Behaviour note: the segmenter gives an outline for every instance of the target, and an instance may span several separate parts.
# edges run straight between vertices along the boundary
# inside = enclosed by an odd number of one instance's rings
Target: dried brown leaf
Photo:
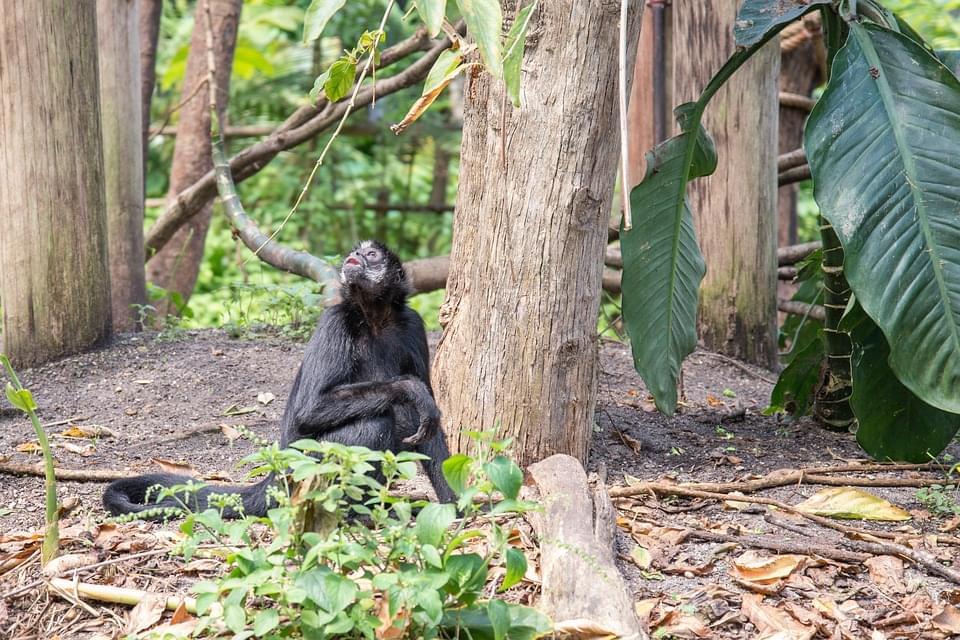
[[[185,601],[181,601],[175,610],[168,624],[174,625],[193,620],[193,616],[188,612]]]
[[[705,623],[696,615],[685,613],[679,609],[674,609],[663,618],[654,630],[657,637],[692,639],[710,637],[712,633]]]
[[[190,464],[159,458],[152,458],[152,462],[159,466],[165,472],[180,475],[187,475],[197,479],[200,475],[199,471]]]
[[[593,621],[586,619],[573,619],[559,622],[554,625],[554,634],[559,637],[573,638],[579,640],[598,640],[604,638],[616,638],[619,634],[615,631],[608,629]]]
[[[125,629],[125,633],[130,634],[136,634],[149,628],[159,622],[164,612],[167,597],[159,594],[149,593],[129,612]]]
[[[939,630],[951,634],[960,634],[960,610],[950,604],[946,604],[938,614],[931,619],[931,623]]]
[[[754,594],[745,594],[742,599],[741,613],[756,627],[759,633],[758,639],[771,640],[775,638],[787,640],[809,640],[818,632],[815,627],[803,624],[784,611],[762,603],[762,597]]]
[[[870,578],[874,583],[891,593],[900,594],[906,593],[906,586],[904,582],[904,563],[902,559],[894,556],[885,555],[871,557],[864,562],[868,569]]]
[[[15,447],[15,451],[23,453],[36,454],[42,453],[42,449],[37,441],[29,441],[20,444]]]

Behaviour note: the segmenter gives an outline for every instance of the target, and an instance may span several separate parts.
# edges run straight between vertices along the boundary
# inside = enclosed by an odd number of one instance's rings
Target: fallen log
[[[585,620],[617,637],[637,639],[650,637],[641,628],[634,611],[632,598],[614,562],[612,545],[614,524],[611,514],[616,512],[604,503],[610,500],[604,487],[598,486],[603,495],[593,498],[588,484],[586,474],[579,461],[569,455],[557,454],[529,467],[529,472],[540,493],[543,512],[531,515],[541,544],[542,593],[539,608],[559,625],[569,620]]]

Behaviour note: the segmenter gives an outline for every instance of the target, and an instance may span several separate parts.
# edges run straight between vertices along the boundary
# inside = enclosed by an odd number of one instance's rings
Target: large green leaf
[[[784,25],[795,20],[813,8],[819,5],[829,5],[832,0],[799,0],[793,1],[773,0],[745,0],[739,9],[734,28],[735,39],[737,46],[745,47],[750,46],[759,42],[772,31],[777,31]]]
[[[530,18],[537,4],[536,0],[520,10],[508,34],[504,44],[504,54],[503,65],[504,79],[508,94],[515,107],[520,107],[520,81],[521,65]]]
[[[830,84],[807,122],[804,144],[813,174],[816,200],[840,238],[844,248],[846,276],[860,304],[882,330],[890,347],[890,365],[902,383],[927,403],[948,411],[960,412],[960,151],[960,82],[938,60],[907,36],[870,24],[851,24],[848,42],[835,58]]]
[[[786,413],[797,418],[807,414],[813,405],[817,388],[820,384],[825,356],[825,351],[821,329],[817,329],[807,342],[793,346],[791,360],[781,372],[774,388],[771,393],[770,404],[763,412],[765,416],[779,413]]]
[[[436,37],[440,32],[445,14],[446,6],[446,0],[415,0],[414,4],[421,18],[428,29],[428,32],[431,37]]]
[[[715,170],[717,159],[713,143],[697,120],[697,130],[684,132],[662,143],[647,155],[647,172],[642,182],[632,190],[633,230],[620,233],[624,261],[623,278],[623,314],[630,335],[635,366],[662,412],[673,414],[677,400],[676,383],[682,361],[696,346],[696,316],[699,285],[705,274],[705,265],[695,237],[691,211],[686,199],[686,186],[689,178],[708,175]],[[692,105],[684,105],[677,110],[682,113]]]
[[[882,332],[857,303],[841,321],[841,328],[850,333],[853,343],[852,373],[853,393],[850,401],[859,424],[857,439],[863,449],[875,458],[914,462],[923,462],[940,453],[950,442],[960,427],[960,415],[943,411],[924,402],[899,382],[887,363],[889,348]]]
[[[304,18],[304,24],[303,43],[309,43],[319,38],[330,19],[346,4],[346,0],[313,0],[306,11]]]
[[[936,50],[936,56],[942,61],[945,66],[952,71],[955,76],[960,77],[960,50]]]
[[[492,75],[497,78],[503,78],[503,63],[501,55],[501,43],[502,11],[499,0],[456,0],[466,24],[468,32],[476,42],[484,63]]]

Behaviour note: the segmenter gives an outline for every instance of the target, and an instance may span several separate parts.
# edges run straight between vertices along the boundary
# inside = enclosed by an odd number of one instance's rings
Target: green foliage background
[[[450,250],[452,214],[390,211],[384,215],[362,209],[361,204],[376,201],[379,192],[388,191],[391,202],[426,203],[432,191],[434,152],[439,148],[452,154],[446,202],[454,203],[458,171],[459,130],[449,124],[449,96],[444,94],[427,114],[402,136],[394,136],[388,125],[399,121],[422,88],[416,87],[378,100],[375,107],[352,115],[349,124],[362,126],[366,133],[343,135],[337,140],[300,208],[276,237],[286,245],[326,256],[340,256],[361,238],[382,238],[405,259],[444,254]],[[302,44],[303,13],[310,1],[245,0],[231,82],[229,125],[277,125],[307,99],[315,77],[366,29],[377,24],[386,3],[382,0],[352,0],[335,16],[316,46]],[[313,286],[303,279],[280,272],[249,257],[250,253],[231,237],[229,225],[217,209],[207,238],[206,249],[196,288],[181,327],[231,326],[240,328],[259,323],[282,324],[298,320],[310,305]],[[275,230],[289,212],[327,138],[323,136],[280,155],[261,172],[239,185],[240,194],[249,212],[264,230]],[[193,24],[194,1],[178,0],[164,4],[157,64],[157,85],[150,122],[176,124],[177,112],[170,113],[182,98],[183,80]],[[174,143],[173,136],[156,136],[149,145],[147,198],[165,197]],[[412,34],[417,25],[414,19],[405,21],[397,8],[387,25],[387,47]],[[443,292],[418,296],[412,301],[431,328],[438,328],[436,317]],[[227,142],[233,153],[257,140],[248,137]],[[147,210],[147,227],[156,219],[160,209]],[[356,206],[351,210],[335,210],[326,206],[331,203]],[[405,66],[402,62],[384,72],[392,74]]]

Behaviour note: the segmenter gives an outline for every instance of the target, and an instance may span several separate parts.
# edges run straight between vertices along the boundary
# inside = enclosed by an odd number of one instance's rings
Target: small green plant
[[[723,439],[727,440],[731,440],[735,438],[735,434],[727,430],[720,425],[716,425],[715,430],[716,434]]]
[[[444,463],[444,474],[459,499],[457,505],[414,501],[390,493],[397,482],[414,476],[420,454],[383,452],[305,439],[282,451],[275,443],[245,459],[256,465],[254,473],[275,472],[278,482],[271,495],[274,505],[265,516],[230,521],[223,519],[223,508],[239,506],[228,498],[200,513],[189,513],[180,529],[187,535],[181,550],[190,559],[201,544],[217,544],[226,549],[227,572],[221,578],[194,584],[200,620],[197,635],[225,628],[237,638],[360,638],[391,637],[536,638],[550,631],[549,621],[535,610],[487,596],[491,567],[503,567],[495,591],[502,592],[521,581],[528,565],[524,552],[510,544],[510,529],[502,526],[502,517],[530,510],[536,506],[518,499],[523,473],[503,452],[508,444],[487,433],[472,433],[481,446],[477,456],[454,455]],[[492,500],[496,491],[503,499]]]
[[[956,515],[960,515],[960,494],[955,487],[950,487],[943,485],[934,485],[919,489],[916,494],[918,501],[927,509],[932,513],[941,516],[951,517]]]
[[[6,354],[0,354],[0,363],[6,371],[9,380],[6,386],[6,397],[10,404],[28,415],[35,430],[45,463],[45,526],[44,537],[41,548],[41,560],[44,565],[58,554],[59,547],[58,507],[54,460],[46,434],[36,414],[37,406],[30,391],[23,387]]]

